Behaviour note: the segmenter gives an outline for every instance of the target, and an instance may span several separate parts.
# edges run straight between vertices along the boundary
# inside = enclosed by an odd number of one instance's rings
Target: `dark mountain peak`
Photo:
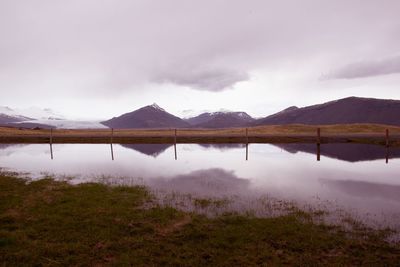
[[[285,112],[295,110],[300,109],[296,106],[291,106],[287,108],[281,111]]]
[[[281,112],[279,112],[275,114],[280,114],[289,112],[299,109],[297,106],[291,106],[287,108],[280,111]]]
[[[155,103],[153,103],[153,104],[145,106],[145,107],[140,108],[140,109],[144,109],[153,110],[161,112],[166,112],[165,110]]]
[[[103,124],[109,127],[116,128],[126,129],[127,128],[172,128],[170,127],[178,128],[187,127],[190,125],[183,120],[167,112],[156,104],[154,104],[143,107],[129,113],[124,114],[118,117],[115,117],[107,121],[101,122]]]
[[[369,103],[388,104],[396,103],[400,103],[400,101],[399,100],[385,99],[372,98],[362,97],[350,96],[348,97],[331,101],[323,103],[324,104],[315,105],[313,106],[328,105],[329,105],[341,103],[341,104],[345,103],[349,104],[350,103],[352,104],[357,103],[362,104]]]
[[[373,123],[393,125],[400,125],[400,117],[396,114],[400,114],[400,100],[390,100],[370,98],[364,98],[352,96],[349,97],[315,105],[283,111],[282,111],[259,120],[254,124],[259,125],[286,124],[338,124],[361,123]]]

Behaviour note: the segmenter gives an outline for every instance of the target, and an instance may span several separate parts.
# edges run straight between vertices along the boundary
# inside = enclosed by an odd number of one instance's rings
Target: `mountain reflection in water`
[[[383,146],[366,144],[321,144],[320,147],[320,154],[323,156],[346,161],[351,162],[368,161],[381,159],[385,159],[387,153],[389,159],[400,158],[400,148],[396,147],[391,147],[387,148]],[[304,152],[312,154],[317,154],[317,146],[314,144],[295,144],[280,144],[276,146],[283,149],[288,152],[293,153]]]
[[[400,158],[399,149],[389,148],[390,158],[389,165],[381,160],[385,158],[386,148],[380,146],[352,144],[322,144],[320,148],[322,157],[320,162],[316,161],[317,146],[312,144],[287,144],[283,145],[253,144],[248,145],[248,161],[246,161],[246,145],[242,144],[177,144],[176,149],[178,156],[176,161],[174,156],[175,148],[172,144],[142,144],[122,145],[114,144],[110,156],[110,145],[100,144],[53,144],[54,160],[51,160],[50,146],[46,144],[28,144],[24,145],[0,145],[0,167],[19,172],[29,172],[33,178],[40,178],[47,174],[54,174],[56,178],[63,179],[68,178],[71,183],[92,182],[132,185],[136,184],[145,185],[154,190],[205,197],[224,197],[231,196],[250,200],[248,207],[253,207],[253,200],[266,196],[274,198],[306,204],[328,203],[365,214],[376,214],[388,216],[400,216]],[[400,220],[392,219],[392,223],[400,224]]]

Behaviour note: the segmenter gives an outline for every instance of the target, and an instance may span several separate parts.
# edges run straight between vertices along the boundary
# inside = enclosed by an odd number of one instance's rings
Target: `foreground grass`
[[[172,208],[157,206],[146,189],[142,187],[109,187],[98,184],[83,184],[74,186],[48,179],[29,183],[10,174],[2,173],[0,177],[0,266],[68,266],[72,265],[85,266],[123,265],[144,266],[237,266],[268,265],[317,266],[336,265],[398,266],[400,260],[400,246],[385,242],[387,231],[375,231],[362,228],[356,228],[349,232],[340,227],[313,223],[310,215],[299,211],[275,218],[257,218],[232,214],[211,218],[189,213],[180,212]]]

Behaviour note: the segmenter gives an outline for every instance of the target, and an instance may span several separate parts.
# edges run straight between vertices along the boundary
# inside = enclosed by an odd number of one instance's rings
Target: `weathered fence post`
[[[248,128],[246,128],[246,144],[250,143],[249,142],[248,132]]]
[[[111,128],[110,144],[113,144],[114,130],[114,128]]]
[[[175,127],[174,134],[174,143],[176,146],[177,140],[177,130]]]
[[[389,147],[389,129],[386,129],[386,147]]]

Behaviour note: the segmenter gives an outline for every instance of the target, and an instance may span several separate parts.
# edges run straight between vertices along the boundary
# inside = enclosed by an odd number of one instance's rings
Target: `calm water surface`
[[[57,144],[52,146],[53,160],[49,145],[0,145],[0,167],[21,172],[28,172],[33,177],[40,178],[46,173],[55,175],[60,178],[73,177],[71,182],[75,183],[91,181],[119,184],[144,184],[156,191],[186,193],[203,197],[232,197],[250,200],[265,196],[307,204],[316,204],[326,203],[330,206],[347,210],[359,215],[400,228],[400,149],[396,148],[387,149],[380,146],[352,144],[327,144],[320,147],[320,161],[317,160],[317,146],[312,144],[286,144],[282,145],[252,144],[246,149],[246,145],[215,145],[177,144],[175,160],[175,146],[166,144],[151,144],[113,145],[112,152],[110,145],[100,144]]]

